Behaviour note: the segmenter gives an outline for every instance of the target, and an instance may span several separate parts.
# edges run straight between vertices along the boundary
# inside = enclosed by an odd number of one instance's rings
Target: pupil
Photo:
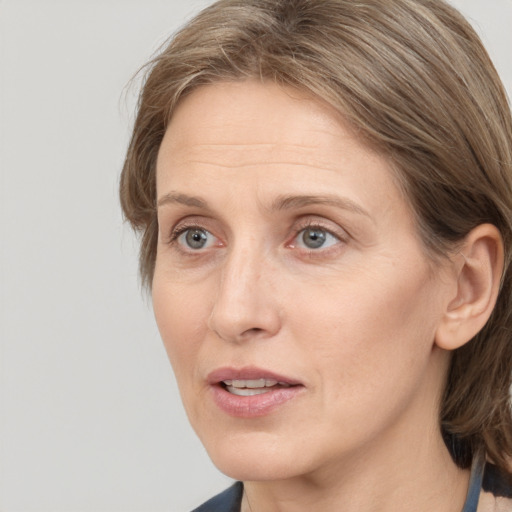
[[[187,243],[191,248],[198,249],[202,248],[206,244],[207,238],[206,234],[202,231],[197,229],[193,229],[187,232],[186,239]]]
[[[305,231],[302,237],[305,245],[310,248],[318,248],[322,246],[325,242],[326,236],[325,232],[317,229],[310,229]]]

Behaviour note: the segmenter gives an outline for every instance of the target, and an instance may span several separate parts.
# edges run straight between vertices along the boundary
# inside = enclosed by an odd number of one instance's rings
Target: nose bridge
[[[210,328],[218,334],[221,338],[234,341],[247,338],[250,334],[271,335],[278,329],[278,317],[271,291],[271,282],[270,277],[272,265],[260,244],[249,238],[234,243],[225,260],[220,274],[215,302],[213,306],[210,321]]]
[[[237,295],[246,296],[245,289],[254,287],[261,277],[262,267],[262,258],[259,250],[253,246],[251,251],[250,244],[246,243],[238,247],[234,247],[229,256],[222,273],[220,292]]]

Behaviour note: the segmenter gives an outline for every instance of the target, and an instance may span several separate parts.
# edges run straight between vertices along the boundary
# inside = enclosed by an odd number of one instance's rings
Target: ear
[[[465,238],[462,246],[453,259],[456,283],[455,294],[449,300],[441,322],[436,331],[435,341],[437,346],[446,350],[453,350],[460,347],[469,341],[483,328],[490,316],[496,303],[499,291],[504,262],[503,242],[499,230],[492,224],[482,224],[473,229]]]

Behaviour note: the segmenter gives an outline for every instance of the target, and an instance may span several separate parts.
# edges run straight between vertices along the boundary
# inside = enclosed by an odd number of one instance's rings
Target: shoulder
[[[512,484],[511,479],[508,475],[504,475],[496,466],[488,463],[485,468],[482,483],[482,487],[477,512],[512,512]]]
[[[212,498],[191,512],[239,512],[243,493],[243,486],[242,482],[237,482],[221,493]]]
[[[482,484],[482,491],[491,493],[496,496],[510,498],[512,498],[512,477],[504,474],[494,464],[486,463]]]

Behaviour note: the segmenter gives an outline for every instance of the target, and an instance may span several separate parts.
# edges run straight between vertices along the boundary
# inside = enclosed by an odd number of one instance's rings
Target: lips
[[[208,375],[208,381],[211,387],[215,404],[224,412],[232,416],[246,418],[262,416],[269,414],[299,394],[305,387],[297,380],[262,369],[251,367],[246,367],[241,369],[227,368],[219,368]]]

